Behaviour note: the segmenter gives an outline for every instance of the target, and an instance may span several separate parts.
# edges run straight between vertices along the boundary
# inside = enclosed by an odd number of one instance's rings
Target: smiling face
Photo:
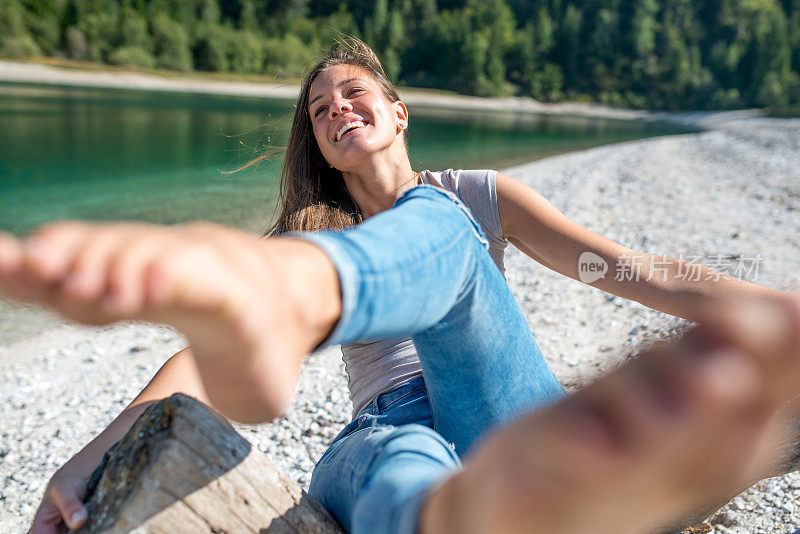
[[[323,156],[334,167],[343,171],[354,169],[367,158],[386,150],[402,149],[400,153],[405,154],[403,131],[407,125],[408,114],[403,102],[390,102],[379,83],[365,70],[357,66],[342,64],[327,68],[316,77],[310,87],[308,111],[316,141]]]

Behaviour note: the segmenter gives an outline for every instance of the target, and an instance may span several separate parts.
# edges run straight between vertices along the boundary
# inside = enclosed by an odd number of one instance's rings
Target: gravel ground
[[[650,139],[603,147],[532,163],[504,171],[532,185],[575,221],[634,250],[692,259],[731,272],[740,264],[750,268],[749,278],[766,287],[787,288],[798,283],[800,248],[800,120],[763,119],[745,114],[726,114],[709,117],[688,116],[684,119],[709,129],[705,133]],[[179,333],[165,327],[133,323],[97,329],[61,324],[26,339],[0,343],[0,402],[4,407],[0,429],[0,532],[22,532],[28,526],[49,476],[116,415],[146,383],[167,357],[186,345]],[[665,314],[607,294],[548,271],[510,247],[507,259],[509,281],[552,368],[569,389],[574,389],[617,364],[647,341],[681,330],[684,324]],[[285,419],[255,428],[239,426],[240,432],[307,489],[313,464],[349,417],[350,409],[340,352],[336,348],[312,355],[303,371],[296,397]],[[796,500],[800,495],[800,474],[764,480],[735,499],[710,521],[718,533],[794,532],[800,525]]]

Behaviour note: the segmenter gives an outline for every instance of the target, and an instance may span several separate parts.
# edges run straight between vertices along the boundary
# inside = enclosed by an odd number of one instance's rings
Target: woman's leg
[[[347,532],[358,534],[396,533],[409,534],[416,532],[422,501],[432,487],[452,474],[460,465],[458,458],[441,436],[429,427],[416,424],[398,426],[377,425],[360,429],[337,442],[331,454],[323,458],[315,469],[309,492],[337,519]]]
[[[486,253],[475,260],[479,267],[467,283],[460,299],[449,312],[446,319],[413,336],[422,366],[433,411],[436,430],[455,445],[456,451],[461,455],[470,450],[478,439],[490,429],[532,409],[538,409],[556,402],[565,396],[565,391],[547,364],[512,293]]]
[[[309,491],[340,523],[348,532],[369,534],[394,532],[415,533],[421,502],[428,489],[451,474],[461,466],[460,460],[448,443],[433,428],[433,419],[423,380],[419,378],[379,396],[340,433],[315,467]]]
[[[394,208],[368,220],[352,232],[327,232],[299,235],[322,247],[332,259],[339,273],[344,313],[328,343],[339,343],[411,334],[419,353],[431,402],[436,430],[462,454],[488,429],[528,409],[549,404],[563,397],[565,392],[546,364],[515,299],[487,252],[485,239],[465,206],[440,189],[422,186],[411,190],[398,200]]]

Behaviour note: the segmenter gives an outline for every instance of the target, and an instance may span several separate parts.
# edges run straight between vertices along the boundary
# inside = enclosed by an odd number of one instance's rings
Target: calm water
[[[47,87],[0,84],[0,229],[21,235],[34,226],[56,219],[116,220],[132,219],[171,224],[199,218],[238,226],[255,231],[263,230],[274,209],[276,181],[281,155],[241,172],[227,174],[271,146],[284,146],[293,111],[293,102],[242,98],[96,89]],[[617,141],[676,132],[668,127],[609,120],[539,118],[489,113],[443,112],[411,108],[410,153],[415,168],[502,168],[548,155]]]

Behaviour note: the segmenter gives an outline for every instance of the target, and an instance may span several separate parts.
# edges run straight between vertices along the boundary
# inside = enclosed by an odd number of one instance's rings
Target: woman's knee
[[[444,439],[439,433],[427,426],[419,424],[410,424],[382,429],[382,434],[377,438],[379,445],[376,451],[375,462],[385,461],[389,459],[404,462],[415,462],[437,464],[449,467],[454,464],[460,465],[460,461],[455,452],[453,444]]]

